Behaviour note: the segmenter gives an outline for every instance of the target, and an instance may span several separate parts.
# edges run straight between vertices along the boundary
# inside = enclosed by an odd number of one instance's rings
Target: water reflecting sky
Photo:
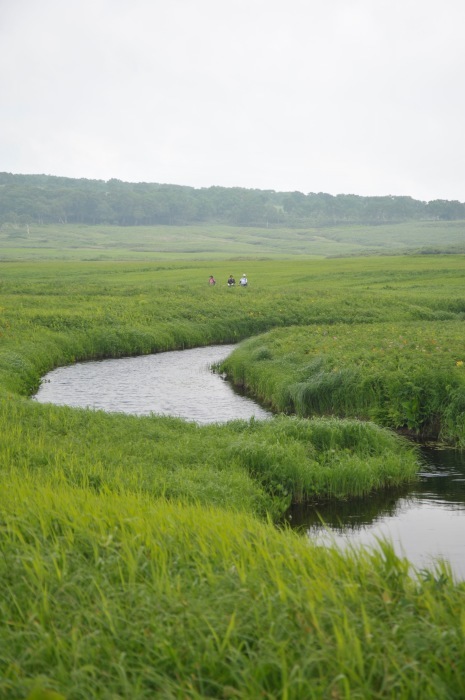
[[[100,409],[111,412],[122,412],[139,415],[155,414],[176,416],[201,424],[226,421],[238,418],[249,419],[253,416],[258,419],[269,418],[270,414],[249,398],[234,391],[229,383],[211,370],[212,365],[226,358],[234,350],[234,345],[222,345],[197,348],[189,350],[166,352],[142,356],[80,363],[54,370],[45,377],[38,392],[34,398],[40,402],[86,408]]]
[[[421,453],[423,463],[418,482],[402,489],[375,494],[367,498],[347,501],[340,504],[334,502],[311,508],[307,507],[293,508],[288,515],[295,526],[305,529],[311,539],[323,545],[334,544],[343,548],[349,545],[376,546],[378,539],[387,539],[392,542],[397,553],[406,557],[418,568],[430,567],[434,559],[443,558],[449,562],[456,577],[465,581],[465,455],[462,451],[447,449],[438,449],[423,447]]]

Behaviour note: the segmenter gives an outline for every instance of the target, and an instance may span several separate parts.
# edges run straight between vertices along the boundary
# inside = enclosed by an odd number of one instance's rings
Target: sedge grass
[[[234,421],[224,425],[198,426],[178,419],[163,417],[137,417],[7,400],[0,402],[0,428],[4,437],[0,447],[1,473],[23,473],[25,478],[51,479],[99,492],[124,490],[188,502],[214,505],[279,518],[291,503],[321,498],[357,496],[414,479],[417,468],[416,453],[412,447],[375,425],[349,421],[300,421],[284,417],[266,421]]]
[[[464,696],[463,584],[454,583],[446,565],[417,573],[386,544],[376,553],[317,548],[292,532],[271,525],[291,500],[345,496],[381,488],[413,477],[416,455],[401,440],[376,424],[330,418],[310,422],[284,416],[258,426],[255,422],[200,427],[169,418],[140,418],[35,404],[28,399],[48,369],[82,359],[138,354],[243,339],[283,325],[292,340],[296,326],[326,327],[329,336],[338,323],[369,340],[379,324],[402,324],[413,340],[418,321],[431,329],[452,327],[465,313],[462,257],[274,262],[248,260],[249,287],[245,290],[206,286],[209,273],[226,281],[232,261],[204,264],[188,261],[159,264],[48,263],[3,265],[0,282],[0,508],[2,597],[0,601],[0,698],[51,698],[54,691],[70,700],[85,698],[288,698],[379,698],[458,699]],[[266,337],[259,339],[258,355],[240,369],[243,377],[271,359]],[[292,388],[303,348],[288,346],[283,358]]]
[[[441,321],[371,324],[368,332],[365,326],[350,324],[277,329],[246,342],[223,363],[222,367],[235,382],[245,386],[277,410],[302,416],[331,414],[373,420],[388,427],[407,430],[416,434],[465,444],[465,427],[463,407],[465,403],[465,350],[462,321]]]
[[[0,698],[25,697],[30,689],[39,685],[64,694],[68,699],[91,698],[277,698],[460,698],[464,691],[463,625],[457,612],[463,603],[463,587],[454,585],[446,569],[423,575],[415,572],[386,545],[373,553],[329,550],[312,545],[290,531],[278,531],[246,514],[236,515],[210,507],[188,506],[126,493],[98,494],[55,482],[41,483],[11,475],[5,482],[0,497],[2,516],[2,556],[0,563],[4,593],[2,601]]]

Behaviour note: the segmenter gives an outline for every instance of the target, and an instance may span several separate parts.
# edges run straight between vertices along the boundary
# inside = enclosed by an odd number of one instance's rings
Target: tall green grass
[[[372,420],[391,428],[407,430],[418,435],[465,444],[465,349],[462,321],[430,321],[426,323],[414,322],[371,324],[368,331],[364,325],[334,324],[275,330],[247,341],[223,363],[222,368],[234,382],[246,387],[278,411],[306,416],[330,414]]]
[[[293,532],[273,526],[291,501],[346,498],[410,480],[416,470],[415,449],[380,425],[330,417],[309,421],[284,415],[263,423],[241,421],[201,427],[168,417],[137,417],[37,404],[29,399],[47,370],[79,360],[137,354],[241,340],[280,327],[282,331],[247,343],[236,381],[249,382],[252,375],[264,382],[266,399],[283,392],[297,401],[299,384],[310,379],[318,364],[337,360],[338,371],[363,377],[374,346],[385,350],[375,369],[392,366],[395,348],[386,348],[382,328],[400,329],[413,347],[402,355],[403,378],[425,371],[439,393],[445,381],[453,381],[459,407],[462,368],[456,345],[464,316],[463,257],[425,257],[348,260],[243,261],[234,267],[230,261],[150,263],[7,263],[0,270],[0,583],[0,699],[52,700],[53,691],[70,700],[249,698],[287,699],[458,698],[464,697],[463,608],[464,585],[455,583],[445,564],[417,573],[386,544],[374,553],[319,548]],[[436,364],[421,350],[432,336],[443,350],[436,356],[455,362],[453,367]],[[247,271],[249,288],[227,289],[226,278]],[[321,329],[320,345],[310,346],[323,360],[305,353]],[[275,361],[275,371],[260,375],[256,369]],[[399,411],[394,392],[384,411]],[[341,346],[349,348],[347,365],[341,365]],[[213,290],[206,285],[210,273],[220,281]],[[450,415],[450,435],[460,433]],[[371,417],[383,424],[387,416],[380,412]]]
[[[358,421],[343,421],[334,419],[292,420],[283,417],[260,424],[253,423],[247,430],[241,431],[237,438],[228,448],[231,461],[235,459],[244,464],[251,475],[264,485],[266,491],[291,498],[294,503],[332,497],[343,498],[365,495],[375,490],[398,485],[415,478],[417,467],[415,456],[410,445],[375,425]]]
[[[291,503],[320,498],[356,496],[413,479],[417,470],[415,450],[393,435],[372,425],[357,422],[301,421],[283,417],[268,421],[234,421],[226,425],[198,426],[175,418],[127,416],[5,399],[0,404],[0,429],[4,437],[0,445],[0,474],[22,473],[24,478],[67,483],[74,487],[100,492],[129,492],[205,505],[213,505],[279,519]]]
[[[70,700],[81,698],[259,698],[418,698],[461,698],[465,690],[462,607],[464,588],[453,585],[445,567],[417,577],[409,575],[409,563],[396,557],[387,544],[374,554],[318,548],[289,531],[280,531],[245,514],[233,514],[210,507],[182,506],[124,493],[94,493],[54,482],[39,484],[11,474],[0,492],[2,547],[0,565],[3,587],[0,633],[1,665],[0,698],[25,697],[32,688],[60,692]]]

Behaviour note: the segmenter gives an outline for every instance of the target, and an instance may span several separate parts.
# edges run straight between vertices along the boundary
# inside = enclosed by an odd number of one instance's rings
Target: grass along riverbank
[[[312,422],[283,417],[268,421],[235,421],[225,425],[200,426],[167,417],[141,418],[7,400],[0,404],[0,428],[4,437],[0,446],[0,458],[4,473],[23,473],[25,480],[32,474],[37,481],[64,481],[78,488],[89,488],[95,491],[133,492],[206,505],[210,504],[278,519],[291,503],[321,498],[359,496],[387,486],[395,486],[415,478],[417,464],[414,449],[396,436],[373,425],[352,421],[317,420]]]
[[[427,322],[391,323],[374,323],[369,326],[354,324],[323,325],[277,329],[245,341],[222,365],[222,369],[233,382],[247,389],[278,412],[293,413],[305,417],[328,414],[374,421],[390,428],[407,430],[416,435],[465,445],[465,348],[462,321],[431,321]]]
[[[237,422],[224,426],[198,426],[163,417],[139,418],[36,404],[28,399],[47,370],[81,359],[135,354],[237,340],[280,326],[348,324],[365,329],[368,343],[374,323],[459,322],[465,310],[462,257],[280,262],[258,261],[246,267],[250,285],[246,290],[226,288],[231,261],[207,265],[182,261],[168,265],[134,264],[6,264],[0,278],[0,472],[1,583],[4,593],[0,606],[0,698],[25,697],[35,689],[35,700],[51,700],[48,689],[68,698],[269,698],[463,698],[465,688],[464,625],[461,616],[465,591],[442,566],[418,575],[386,545],[379,553],[339,552],[315,547],[293,532],[278,530],[264,517],[277,518],[291,498],[339,497],[386,486],[395,478],[410,479],[416,466],[411,447],[378,425],[329,419],[310,422],[284,416],[264,424]],[[225,282],[212,289],[206,284],[210,273]]]

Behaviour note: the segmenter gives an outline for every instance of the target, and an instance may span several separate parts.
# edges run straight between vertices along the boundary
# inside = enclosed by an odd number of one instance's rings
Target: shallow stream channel
[[[447,560],[457,580],[465,580],[465,452],[428,446],[421,446],[422,466],[417,483],[396,491],[388,491],[362,499],[293,508],[287,515],[290,524],[306,531],[309,537],[323,545],[334,544],[341,547],[354,546],[376,546],[379,539],[391,540],[397,553],[406,557],[418,568],[429,568],[438,557]],[[225,422],[236,419],[270,420],[272,415],[248,397],[239,393],[220,375],[213,371],[213,366],[227,357],[235,345],[220,345],[127,358],[78,363],[54,370],[45,376],[34,399],[40,402],[140,415],[171,415],[201,424]]]

